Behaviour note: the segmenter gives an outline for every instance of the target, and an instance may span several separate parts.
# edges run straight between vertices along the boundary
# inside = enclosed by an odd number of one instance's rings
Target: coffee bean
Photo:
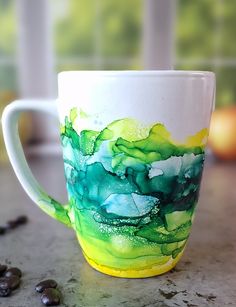
[[[10,290],[14,290],[19,287],[20,283],[20,278],[17,276],[12,276],[10,277],[4,277],[0,278],[0,288],[1,290],[5,290],[9,288]]]
[[[14,275],[19,277],[19,279],[22,275],[22,274],[21,270],[16,267],[11,267],[13,268],[9,268],[4,274],[4,277],[10,277]]]
[[[7,266],[5,265],[1,265],[0,263],[0,278],[3,274],[3,272],[4,274],[7,269]]]
[[[9,283],[7,279],[8,278],[3,277],[1,278],[0,279],[0,288],[1,290],[5,290],[9,288],[11,287],[9,287]]]
[[[14,275],[10,277],[6,277],[7,281],[9,285],[9,288],[12,290],[14,290],[18,288],[20,284],[20,278],[18,276]]]
[[[9,288],[5,289],[0,289],[0,297],[6,297],[10,295],[11,293],[11,289]]]
[[[10,220],[6,222],[8,223],[6,225],[7,229],[15,229],[18,225],[16,221],[17,220]]]
[[[60,304],[60,296],[61,296],[59,291],[58,290],[53,288],[49,288],[44,290],[41,296],[41,300],[44,305],[49,306],[56,306]]]
[[[6,228],[2,226],[0,226],[0,235],[4,235],[6,232]]]
[[[4,235],[5,234],[7,230],[11,230],[16,228],[21,225],[25,224],[29,221],[28,220],[27,216],[23,215],[20,215],[22,216],[18,216],[15,220],[9,220],[6,225],[7,226],[0,226],[0,235]]]
[[[45,289],[52,288],[56,288],[57,286],[57,282],[55,280],[50,279],[42,281],[36,285],[35,290],[40,293],[42,293]]]
[[[16,217],[18,218],[14,221],[19,225],[22,225],[27,223],[28,221],[28,220],[27,216],[21,215],[23,216]]]

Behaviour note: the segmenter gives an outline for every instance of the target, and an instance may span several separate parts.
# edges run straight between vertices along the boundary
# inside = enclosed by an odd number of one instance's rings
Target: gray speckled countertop
[[[27,214],[31,220],[28,224],[0,238],[0,263],[19,266],[24,272],[21,288],[8,298],[0,298],[0,307],[32,307],[42,306],[38,295],[34,293],[34,285],[39,281],[45,278],[52,277],[58,281],[64,296],[64,301],[61,306],[73,307],[86,306],[121,306],[125,307],[168,306],[236,306],[236,178],[236,165],[212,162],[208,162],[204,173],[200,199],[195,222],[192,231],[184,256],[175,269],[168,273],[159,277],[144,279],[121,279],[107,276],[93,270],[85,261],[72,230],[53,220],[33,205],[21,188],[9,166],[0,166],[0,225],[20,214]],[[31,159],[32,169],[46,190],[62,201],[66,200],[64,182],[62,160],[55,157]]]

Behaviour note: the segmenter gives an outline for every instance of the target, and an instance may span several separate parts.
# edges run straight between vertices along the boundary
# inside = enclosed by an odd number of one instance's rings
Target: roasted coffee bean
[[[17,221],[15,220],[10,220],[8,221],[7,222],[7,226],[6,224],[7,229],[15,229],[18,225]]]
[[[35,290],[40,293],[42,293],[45,289],[52,288],[56,288],[57,286],[57,282],[55,280],[50,279],[42,281],[36,285]]]
[[[4,277],[0,278],[0,288],[1,290],[5,290],[9,288],[10,290],[14,290],[19,287],[20,282],[20,278],[17,276],[12,276],[10,277]]]
[[[7,281],[9,285],[9,288],[12,290],[14,290],[18,288],[20,284],[20,278],[18,276],[14,275],[10,277],[6,277]]]
[[[13,268],[9,268],[4,274],[4,277],[10,277],[14,275],[19,277],[19,279],[22,275],[22,273],[20,269],[16,267],[11,267]]]
[[[11,289],[9,288],[5,289],[0,289],[0,297],[6,297],[10,295],[11,293]]]
[[[49,288],[44,290],[41,296],[41,300],[44,305],[49,306],[56,306],[60,304],[60,296],[61,296],[59,291],[58,290],[53,288]]]
[[[10,288],[9,285],[9,283],[6,277],[2,277],[1,279],[0,277],[0,289],[3,290]]]
[[[0,226],[0,235],[4,235],[6,232],[6,228],[2,226]]]
[[[18,225],[22,225],[27,223],[28,221],[28,220],[27,216],[22,215],[22,216],[17,217],[16,221],[15,221]]]
[[[0,277],[4,274],[7,269],[7,266],[5,265],[1,265],[0,263]]]
[[[25,224],[29,221],[28,220],[27,216],[23,215],[22,216],[18,216],[15,220],[9,220],[6,225],[7,226],[0,226],[0,235],[4,235],[5,234],[7,230],[11,230],[16,228],[21,225]]]

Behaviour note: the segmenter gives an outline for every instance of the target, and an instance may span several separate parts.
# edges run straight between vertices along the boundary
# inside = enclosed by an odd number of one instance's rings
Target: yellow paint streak
[[[184,144],[188,147],[194,147],[198,146],[203,147],[206,145],[208,133],[208,129],[206,128],[205,128],[201,130],[194,135],[193,136],[189,136]]]
[[[117,277],[126,278],[145,278],[160,275],[165,273],[169,271],[173,268],[174,268],[177,263],[180,259],[183,253],[182,251],[174,260],[171,256],[170,259],[166,264],[161,264],[153,265],[144,269],[132,269],[120,270],[102,265],[95,262],[84,254],[84,256],[87,261],[90,265],[92,267],[98,271],[108,275]]]

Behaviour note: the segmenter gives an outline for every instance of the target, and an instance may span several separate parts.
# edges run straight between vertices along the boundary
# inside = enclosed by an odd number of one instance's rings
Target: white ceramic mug
[[[172,269],[181,257],[190,232],[199,190],[210,118],[214,103],[215,79],[214,74],[210,72],[178,71],[116,71],[78,72],[63,72],[59,74],[59,97],[57,101],[16,101],[6,107],[2,118],[4,137],[8,154],[16,174],[25,190],[34,202],[49,215],[74,228],[86,259],[93,267],[102,272],[119,277],[146,277],[160,274]],[[63,206],[46,194],[32,175],[24,156],[17,131],[18,116],[22,111],[44,111],[53,115],[59,113],[61,137],[69,202]]]

